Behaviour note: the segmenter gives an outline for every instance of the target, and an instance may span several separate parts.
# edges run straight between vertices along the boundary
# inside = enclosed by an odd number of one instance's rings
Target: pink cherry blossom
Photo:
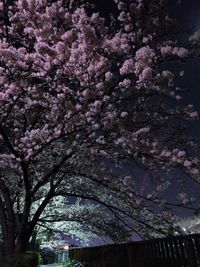
[[[104,18],[97,6],[92,7],[89,1],[16,0],[0,3],[0,12],[3,19],[0,24],[0,158],[1,175],[0,180],[0,213],[4,218],[0,222],[3,235],[5,250],[9,247],[8,254],[24,252],[38,221],[44,214],[49,201],[54,201],[55,197],[61,195],[88,198],[104,203],[114,209],[119,218],[130,217],[131,227],[140,233],[148,226],[152,229],[161,227],[164,218],[168,218],[167,230],[171,224],[173,216],[163,211],[166,203],[163,195],[158,193],[167,189],[170,184],[168,178],[174,171],[181,170],[200,183],[199,160],[194,156],[193,149],[195,145],[188,137],[180,123],[183,118],[195,122],[199,115],[194,106],[181,101],[184,96],[181,91],[180,75],[173,70],[176,62],[187,62],[189,56],[192,57],[199,44],[199,33],[193,34],[185,44],[181,46],[175,35],[169,36],[174,30],[175,21],[167,15],[166,7],[168,1],[155,0],[151,1],[137,0],[133,1],[119,0],[112,1],[118,11],[113,13],[108,24],[108,18]],[[146,189],[142,179],[136,171],[132,177],[122,175],[102,166],[101,162],[116,166],[117,172],[121,165],[130,162],[142,169],[147,170],[156,181],[153,189]],[[21,222],[16,221],[16,208],[20,204]],[[32,208],[37,201],[41,201],[36,210]],[[184,195],[180,195],[179,200],[185,200]],[[144,14],[147,14],[147,20],[144,21]],[[6,240],[14,243],[8,244]]]

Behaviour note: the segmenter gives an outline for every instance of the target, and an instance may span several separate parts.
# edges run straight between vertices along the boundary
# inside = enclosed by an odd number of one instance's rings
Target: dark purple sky
[[[200,113],[200,59],[196,59],[191,61],[184,66],[185,69],[184,84],[188,89],[183,96],[185,104],[194,104],[195,109]],[[178,8],[175,4],[175,8],[172,10],[173,17],[174,15],[181,23],[186,25],[193,26],[195,30],[200,30],[200,0],[182,0],[182,4]],[[120,172],[124,174],[130,174],[136,172],[141,181],[149,187],[151,182],[147,173],[142,170],[135,170],[134,164],[130,164],[129,166],[124,166]],[[180,190],[187,192],[191,196],[195,196],[198,200],[198,204],[200,204],[200,186],[195,183],[189,178],[185,176],[185,186]],[[100,10],[101,14],[107,15],[112,12],[115,5],[113,5],[113,0],[91,0],[96,4]],[[200,121],[196,121],[194,122],[188,123],[188,134],[193,136],[200,145]],[[170,192],[166,192],[166,195],[169,200],[175,201],[178,188],[176,181],[177,180],[176,173],[170,177],[174,185],[170,188]],[[183,209],[178,211],[178,215],[185,216],[189,216],[190,212],[189,213]],[[200,149],[198,155],[200,156]]]
[[[180,13],[177,9],[177,14],[179,18],[186,22],[190,22],[193,23],[196,28],[200,28],[200,1],[198,0],[182,0],[182,6],[181,11]]]
[[[189,90],[185,94],[186,104],[194,103],[195,109],[200,112],[200,59],[198,59],[190,62],[186,67],[184,81]],[[172,10],[173,15],[180,21],[184,24],[193,25],[196,30],[200,29],[200,0],[182,0],[182,4],[180,8]],[[182,189],[186,192],[191,196],[195,196],[198,200],[198,206],[200,202],[200,186],[193,182],[185,176],[185,185]],[[112,0],[91,0],[100,8],[100,12],[105,15],[107,15],[113,11],[113,7]],[[188,133],[194,137],[200,145],[200,121],[193,123],[188,123]],[[165,197],[167,197],[169,201],[175,201],[178,188],[176,180],[177,179],[176,174],[171,176],[171,180],[173,181],[173,185],[168,192],[165,193]],[[152,185],[147,172],[138,169],[136,172],[141,181],[148,187]],[[127,175],[135,174],[135,166],[131,162],[129,166],[125,166],[119,171],[124,174]],[[183,209],[177,210],[177,214],[183,217],[188,216],[192,213]],[[102,242],[98,239],[93,241],[95,245],[96,245]],[[200,150],[199,152],[199,158],[200,156]]]
[[[182,97],[185,98],[184,102],[188,104],[194,104],[195,109],[200,113],[200,58],[191,61],[186,65],[184,65],[185,71],[184,83],[188,89]],[[197,201],[195,206],[200,207],[200,185],[192,181],[192,179],[183,175],[182,176],[185,183],[181,189],[177,181],[177,177],[180,176],[180,172],[175,172],[168,178],[172,181],[172,185],[169,190],[164,193],[164,197],[170,201],[168,202],[177,202],[176,196],[178,192],[185,192],[191,197],[196,197]],[[180,8],[173,10],[173,13],[177,18],[182,23],[186,25],[193,26],[195,30],[200,30],[200,0],[182,0],[182,4]],[[188,134],[193,136],[200,146],[200,120],[194,122],[188,123]],[[141,170],[137,172],[148,189],[153,186],[152,185],[147,172]],[[187,217],[193,215],[193,211],[188,210],[181,208],[175,211],[177,215],[183,217]],[[131,174],[131,169],[135,169],[130,164],[129,168],[123,168],[126,172]],[[200,159],[200,149],[198,149],[198,155]]]
[[[200,58],[189,63],[186,68],[186,74],[185,79],[188,86],[189,90],[186,94],[187,101],[193,103],[195,107],[196,111],[197,109],[200,115]],[[177,11],[178,17],[183,23],[189,23],[189,24],[194,26],[195,30],[200,30],[200,0],[183,0],[182,5],[181,12]],[[188,124],[188,132],[193,135],[199,144],[200,146],[200,121],[196,121],[198,122]],[[186,184],[187,191],[198,198],[199,204],[200,202],[200,186],[197,185],[189,180]],[[198,153],[198,154],[200,158],[200,149]],[[183,214],[181,215],[184,215],[184,211]]]

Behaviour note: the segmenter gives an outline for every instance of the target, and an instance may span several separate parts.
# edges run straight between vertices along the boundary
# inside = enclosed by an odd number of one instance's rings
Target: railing
[[[70,258],[73,258],[81,262],[84,262],[88,264],[88,266],[95,267],[200,267],[200,234],[194,234],[196,235],[178,236],[151,240],[145,241],[122,243],[103,246],[84,248],[72,248],[69,253]]]

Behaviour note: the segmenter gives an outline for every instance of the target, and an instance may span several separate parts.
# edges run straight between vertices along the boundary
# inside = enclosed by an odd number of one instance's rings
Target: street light
[[[64,244],[63,246],[63,250],[66,251],[70,250],[69,249],[69,244]]]
[[[67,244],[63,244],[61,247],[62,253],[62,259],[63,267],[65,267],[66,263],[66,262],[68,259],[69,253],[69,249],[70,245],[66,243]]]

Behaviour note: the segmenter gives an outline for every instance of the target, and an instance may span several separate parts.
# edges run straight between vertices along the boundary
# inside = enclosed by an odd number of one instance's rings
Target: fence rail
[[[145,241],[122,243],[103,246],[83,248],[74,248],[70,249],[69,257],[80,261],[88,264],[88,266],[95,267],[200,267],[200,234],[193,234],[195,235],[180,236],[157,239]]]

